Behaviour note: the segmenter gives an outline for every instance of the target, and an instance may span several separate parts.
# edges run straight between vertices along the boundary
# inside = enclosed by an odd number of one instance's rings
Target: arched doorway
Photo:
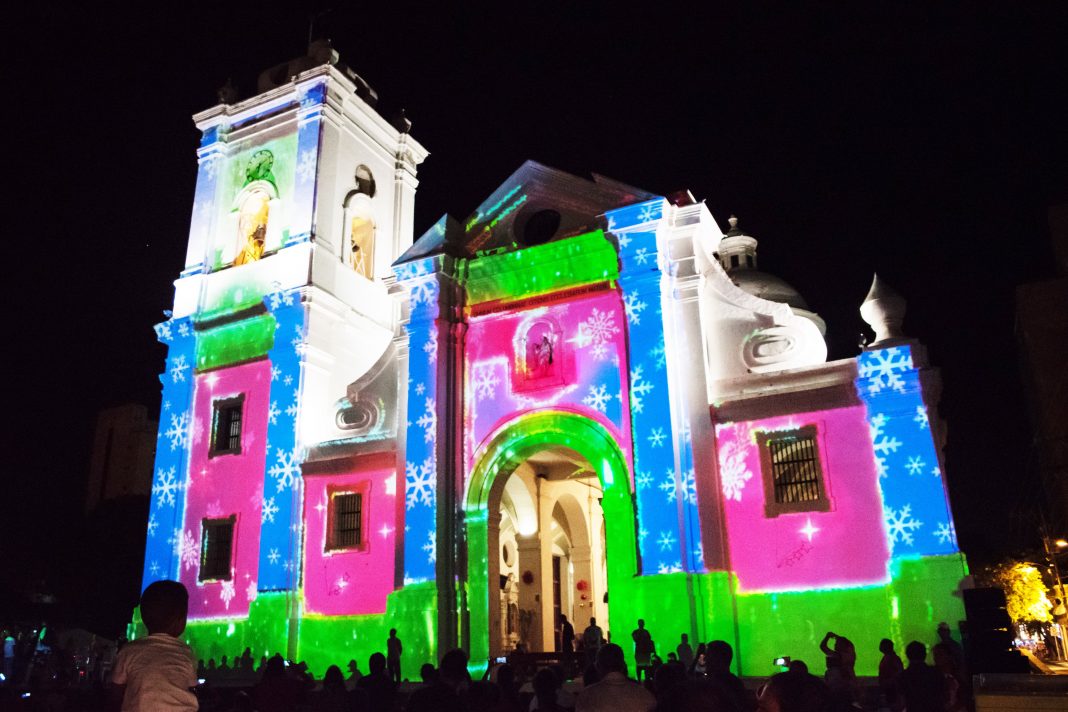
[[[515,508],[519,490],[508,483],[519,468],[580,466],[584,472],[573,480],[585,479],[599,487],[601,517],[594,517],[598,525],[586,531],[579,531],[581,500],[571,492],[563,492],[549,511],[542,514],[539,528],[546,528],[550,549],[556,542],[550,526],[553,521],[566,524],[571,563],[582,563],[577,552],[570,551],[572,543],[581,535],[591,542],[589,531],[598,533],[603,519],[608,591],[623,596],[637,570],[636,534],[629,473],[625,457],[609,431],[592,419],[564,411],[544,411],[521,416],[502,426],[484,447],[468,480],[464,511],[468,549],[467,583],[469,622],[469,647],[472,664],[480,666],[503,647],[502,625],[507,625],[507,619],[501,617],[499,597],[502,553],[500,549],[501,506],[510,485],[513,489],[511,504]],[[543,649],[553,649],[551,610],[542,594],[537,614],[540,631],[530,633]],[[552,589],[551,571],[541,572],[539,595]],[[507,513],[518,534],[523,525],[521,512]],[[586,621],[577,621],[576,627],[580,632]],[[529,520],[524,529],[531,534]],[[529,495],[529,483],[522,483]],[[544,481],[552,483],[552,474]],[[555,514],[559,503],[559,520]]]

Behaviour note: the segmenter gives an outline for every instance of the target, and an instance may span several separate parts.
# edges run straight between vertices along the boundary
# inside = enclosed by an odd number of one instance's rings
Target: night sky
[[[629,12],[617,5],[578,11],[576,2],[462,10],[365,2],[319,17],[314,35],[332,38],[343,59],[377,90],[383,115],[406,108],[414,136],[432,152],[418,172],[416,238],[445,211],[461,219],[527,158],[581,175],[597,172],[657,193],[689,189],[723,225],[732,212],[760,243],[761,268],[788,280],[827,321],[831,358],[854,357],[863,325],[857,310],[876,271],[909,300],[906,333],[925,342],[946,383],[940,414],[948,421],[947,470],[962,547],[979,562],[1034,541],[1033,507],[1040,500],[1013,332],[1014,287],[1054,274],[1044,206],[1068,196],[1068,5],[1006,2],[999,10],[944,3],[873,3],[867,11],[839,2],[800,12],[773,3],[705,13],[657,2]],[[81,511],[93,421],[100,408],[136,400],[157,414],[164,353],[152,330],[173,297],[172,282],[182,268],[194,190],[198,135],[189,116],[215,104],[215,90],[231,78],[244,99],[253,92],[259,71],[304,53],[313,6],[142,4],[126,11],[86,3],[39,3],[4,22],[16,67],[7,69],[8,144],[16,160],[4,183],[9,259],[5,363],[8,387],[2,526],[5,562],[47,571],[50,548],[66,546]]]

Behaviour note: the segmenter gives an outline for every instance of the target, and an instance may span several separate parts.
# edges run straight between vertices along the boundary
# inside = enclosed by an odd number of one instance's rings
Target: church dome
[[[738,227],[738,218],[732,215],[729,219],[730,228],[721,241],[717,250],[721,264],[734,284],[746,292],[756,297],[775,302],[784,303],[794,308],[809,311],[809,307],[803,297],[790,285],[780,278],[757,269],[757,257],[756,252],[758,241]]]
[[[730,278],[738,287],[754,296],[767,300],[786,304],[796,309],[809,310],[807,303],[797,290],[779,277],[754,269],[736,269],[728,272]]]

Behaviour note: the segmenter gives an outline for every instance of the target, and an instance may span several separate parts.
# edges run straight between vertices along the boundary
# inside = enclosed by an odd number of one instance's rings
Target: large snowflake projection
[[[913,367],[910,350],[895,347],[866,353],[861,355],[859,365],[859,374],[861,378],[868,379],[868,394],[875,394],[887,390],[902,392],[906,386],[902,375]]]
[[[422,347],[424,352],[427,356],[428,362],[432,364],[436,361],[438,348],[438,341],[436,329],[431,329],[425,342]]]
[[[158,529],[159,523],[156,518],[154,514],[152,514],[149,519],[147,527],[149,537],[155,536],[156,530]]]
[[[152,493],[156,498],[157,507],[169,506],[173,507],[176,503],[176,493],[184,488],[184,485],[175,478],[175,466],[165,470],[161,469],[157,471],[156,481],[152,484]]]
[[[427,540],[422,546],[422,550],[427,553],[427,563],[435,563],[437,556],[437,546],[436,531],[432,530],[427,533]]]
[[[579,325],[576,341],[579,348],[591,347],[589,352],[598,360],[602,360],[606,357],[609,345],[614,335],[619,333],[620,329],[615,323],[614,313],[602,311],[595,307],[585,321]]]
[[[424,412],[416,421],[417,425],[424,430],[424,441],[429,443],[435,439],[436,435],[437,415],[435,401],[433,398],[426,398]]]
[[[256,599],[258,594],[257,585],[255,580],[250,580],[246,588],[245,593],[247,599],[250,603]]]
[[[155,330],[159,339],[162,341],[171,341],[173,338],[170,322],[163,322],[155,326]]]
[[[275,503],[275,497],[270,497],[265,499],[262,506],[262,514],[261,521],[265,523],[272,523],[275,521],[275,517],[279,510],[278,506]]]
[[[884,507],[884,517],[889,538],[892,545],[899,543],[911,546],[914,542],[914,534],[924,523],[913,518],[910,504],[906,504],[898,510],[888,507]]]
[[[228,610],[230,603],[235,596],[235,589],[233,580],[231,579],[223,581],[220,588],[220,600],[222,600],[226,609]]]
[[[639,248],[635,251],[634,256],[637,264],[644,265],[653,257],[653,253],[650,253],[648,248]]]
[[[675,473],[673,469],[667,469],[665,477],[657,487],[664,493],[668,502],[673,502],[677,499],[678,489],[675,477]]]
[[[666,435],[663,428],[653,428],[650,433],[647,439],[652,447],[661,447],[666,439]]]
[[[169,371],[173,383],[184,382],[186,379],[185,372],[189,369],[189,365],[187,362],[184,354],[180,354],[173,359]]]
[[[952,522],[941,522],[938,526],[933,534],[941,544],[951,544],[956,545],[957,541],[956,536],[955,527]]]
[[[658,546],[660,551],[670,551],[677,541],[676,537],[669,531],[661,531],[660,535],[657,541]]]
[[[624,305],[625,311],[628,321],[631,325],[640,325],[641,312],[645,310],[648,306],[646,302],[640,300],[637,294],[631,293],[624,294]]]
[[[642,372],[642,365],[638,365],[636,368],[631,370],[630,377],[631,406],[634,412],[642,413],[644,407],[643,398],[654,389],[653,383],[643,379]]]
[[[474,364],[472,371],[472,381],[471,385],[478,401],[488,399],[493,400],[496,394],[496,387],[500,384],[501,380],[497,374],[496,364],[492,363]]]
[[[277,565],[280,559],[280,554],[278,548],[270,548],[267,558],[272,565]]]
[[[909,457],[906,466],[910,476],[918,475],[924,471],[926,464],[919,455]]]
[[[652,482],[652,476],[647,472],[643,471],[639,471],[635,479],[636,488],[640,490],[644,489],[650,486]]]
[[[187,337],[190,332],[189,321],[183,321],[178,324],[178,332],[179,336],[183,337]]]
[[[297,451],[288,452],[278,449],[276,463],[268,469],[268,474],[276,480],[276,492],[280,493],[288,489],[296,488],[301,472]]]
[[[180,563],[187,571],[200,563],[199,562],[200,551],[198,542],[195,539],[191,531],[187,530],[183,532],[177,532],[173,538],[176,554],[179,558]]]
[[[436,474],[435,464],[432,456],[425,458],[422,464],[408,462],[406,469],[406,509],[410,510],[417,505],[421,504],[432,508],[435,502]]]
[[[302,151],[296,170],[297,175],[300,183],[307,183],[315,177],[316,169],[316,158],[315,151],[309,150]]]
[[[603,384],[598,386],[588,385],[588,394],[581,400],[584,404],[602,413],[606,412],[608,403],[612,400],[612,396],[608,394],[608,386]]]
[[[267,415],[269,423],[276,426],[278,417],[282,411],[278,408],[277,400],[270,402]]]
[[[870,418],[869,427],[874,450],[876,454],[875,460],[879,477],[886,477],[888,473],[886,461],[887,457],[898,450],[903,443],[895,437],[886,435],[884,431],[890,419],[884,414],[880,413]]]
[[[749,451],[746,441],[747,433],[743,432],[735,432],[732,437],[726,437],[721,440],[720,458],[721,466],[721,486],[724,498],[741,502],[742,493],[746,485],[753,477],[747,463]]]
[[[170,440],[170,449],[173,451],[179,449],[188,447],[190,439],[190,421],[188,413],[184,412],[177,414],[172,413],[169,415],[170,425],[163,433]]]
[[[661,562],[658,567],[657,572],[658,574],[679,573],[683,571],[681,561],[677,561],[672,564],[669,564],[665,562]]]
[[[436,286],[432,279],[425,279],[408,285],[410,294],[411,304],[414,306],[422,304],[431,304],[437,292]]]

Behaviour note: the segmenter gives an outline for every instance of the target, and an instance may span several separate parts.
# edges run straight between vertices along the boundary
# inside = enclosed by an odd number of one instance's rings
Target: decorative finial
[[[732,214],[729,218],[728,222],[731,228],[736,228],[739,220],[738,220],[737,216]]]
[[[902,324],[906,312],[907,302],[902,296],[878,278],[876,273],[869,292],[860,308],[861,317],[875,332],[875,339],[868,348],[878,348],[886,342],[900,340],[906,338],[902,330]]]
[[[232,82],[232,78],[228,78],[225,84],[221,87],[217,89],[217,98],[219,103],[228,105],[236,102],[238,98],[238,93]]]

